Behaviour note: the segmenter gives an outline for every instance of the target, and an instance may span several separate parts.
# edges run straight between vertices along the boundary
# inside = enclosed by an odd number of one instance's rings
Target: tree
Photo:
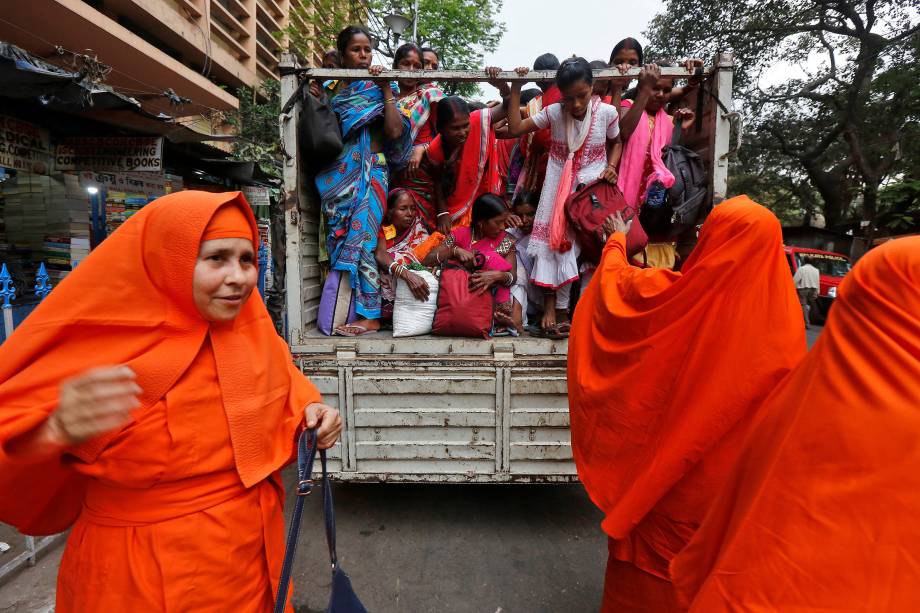
[[[281,145],[279,135],[279,118],[281,106],[280,95],[280,81],[269,79],[262,82],[258,88],[241,87],[236,90],[236,95],[239,101],[239,112],[228,116],[228,122],[235,130],[240,139],[234,144],[233,153],[235,159],[258,162],[263,171],[277,178],[281,177]]]
[[[746,0],[730,3],[719,0],[668,0],[665,11],[653,19],[648,34],[653,47],[673,55],[690,54],[708,57],[718,51],[732,51],[737,59],[736,94],[740,98],[757,151],[738,160],[742,177],[757,176],[774,191],[782,189],[806,218],[819,207],[829,227],[841,227],[852,221],[863,221],[868,237],[874,233],[881,187],[905,169],[904,144],[915,139],[920,106],[912,90],[918,79],[918,17],[902,0]],[[760,85],[778,60],[801,66],[805,76],[764,88]]]
[[[228,116],[228,122],[235,128],[240,140],[234,143],[233,156],[237,160],[257,162],[262,171],[280,181],[282,165],[282,151],[279,133],[279,118],[281,106],[279,81],[270,79],[265,81],[257,88],[237,88],[236,95],[240,104],[238,113]],[[273,287],[268,292],[266,305],[278,332],[282,332],[283,322],[285,275],[285,259],[284,214],[279,190],[273,187],[269,210],[271,229]]]
[[[505,25],[497,19],[502,6],[502,0],[419,0],[418,31],[418,44],[435,48],[439,53],[442,67],[448,69],[473,69],[482,67],[485,54],[495,51],[505,30]],[[339,0],[315,0],[312,8],[291,8],[297,15],[284,32],[291,47],[307,58],[310,54],[304,50],[314,49],[315,41],[322,41],[324,48],[332,48],[338,32],[349,23],[364,23],[379,42],[377,51],[387,58],[393,58],[396,48],[411,38],[411,29],[401,38],[397,40],[382,19],[388,14],[400,14],[412,18],[413,0],[368,0],[362,3],[357,0],[343,2]],[[450,93],[469,96],[478,92],[478,85],[471,83],[443,84]],[[304,28],[299,21],[308,25]]]

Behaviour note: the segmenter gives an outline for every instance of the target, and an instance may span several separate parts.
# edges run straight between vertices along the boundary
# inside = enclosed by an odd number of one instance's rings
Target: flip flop
[[[562,340],[568,338],[568,333],[562,333],[555,327],[547,329],[537,328],[529,330],[532,337],[547,338],[553,340]]]
[[[568,335],[571,329],[571,322],[562,322],[556,324],[555,328],[558,333]]]
[[[370,330],[364,326],[353,324],[346,324],[337,328],[333,331],[333,335],[336,335],[346,337],[356,337],[378,333],[378,330]],[[358,330],[358,332],[353,332],[353,330]]]

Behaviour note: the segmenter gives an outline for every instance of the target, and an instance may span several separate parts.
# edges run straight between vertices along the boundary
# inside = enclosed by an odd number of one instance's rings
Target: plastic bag
[[[397,280],[393,313],[393,337],[417,336],[431,333],[433,321],[437,307],[439,283],[437,278],[431,273],[426,270],[413,270],[412,272],[422,277],[429,286],[429,296],[427,301],[423,302],[416,298],[405,281],[401,279]]]

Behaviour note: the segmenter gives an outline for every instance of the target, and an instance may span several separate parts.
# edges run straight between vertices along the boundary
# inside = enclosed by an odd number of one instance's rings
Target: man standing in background
[[[816,300],[819,292],[820,282],[820,275],[817,268],[813,266],[810,259],[804,259],[802,264],[796,271],[794,275],[794,280],[804,317],[806,328],[810,328],[810,312],[817,312],[817,304]]]

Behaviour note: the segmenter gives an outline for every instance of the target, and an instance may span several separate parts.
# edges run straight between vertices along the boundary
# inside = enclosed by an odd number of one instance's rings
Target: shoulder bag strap
[[[674,122],[673,130],[672,131],[671,146],[675,146],[679,145],[680,141],[682,126],[681,121],[672,119]]]
[[[275,600],[274,613],[284,613],[302,517],[305,498],[311,494],[315,484],[312,479],[313,466],[317,450],[317,440],[315,428],[303,432],[298,441],[298,473],[297,496],[288,533],[282,571]],[[321,484],[323,491],[325,528],[331,563],[333,570],[337,565],[334,507],[332,493],[327,471],[326,450],[319,450],[322,470],[322,480]]]

